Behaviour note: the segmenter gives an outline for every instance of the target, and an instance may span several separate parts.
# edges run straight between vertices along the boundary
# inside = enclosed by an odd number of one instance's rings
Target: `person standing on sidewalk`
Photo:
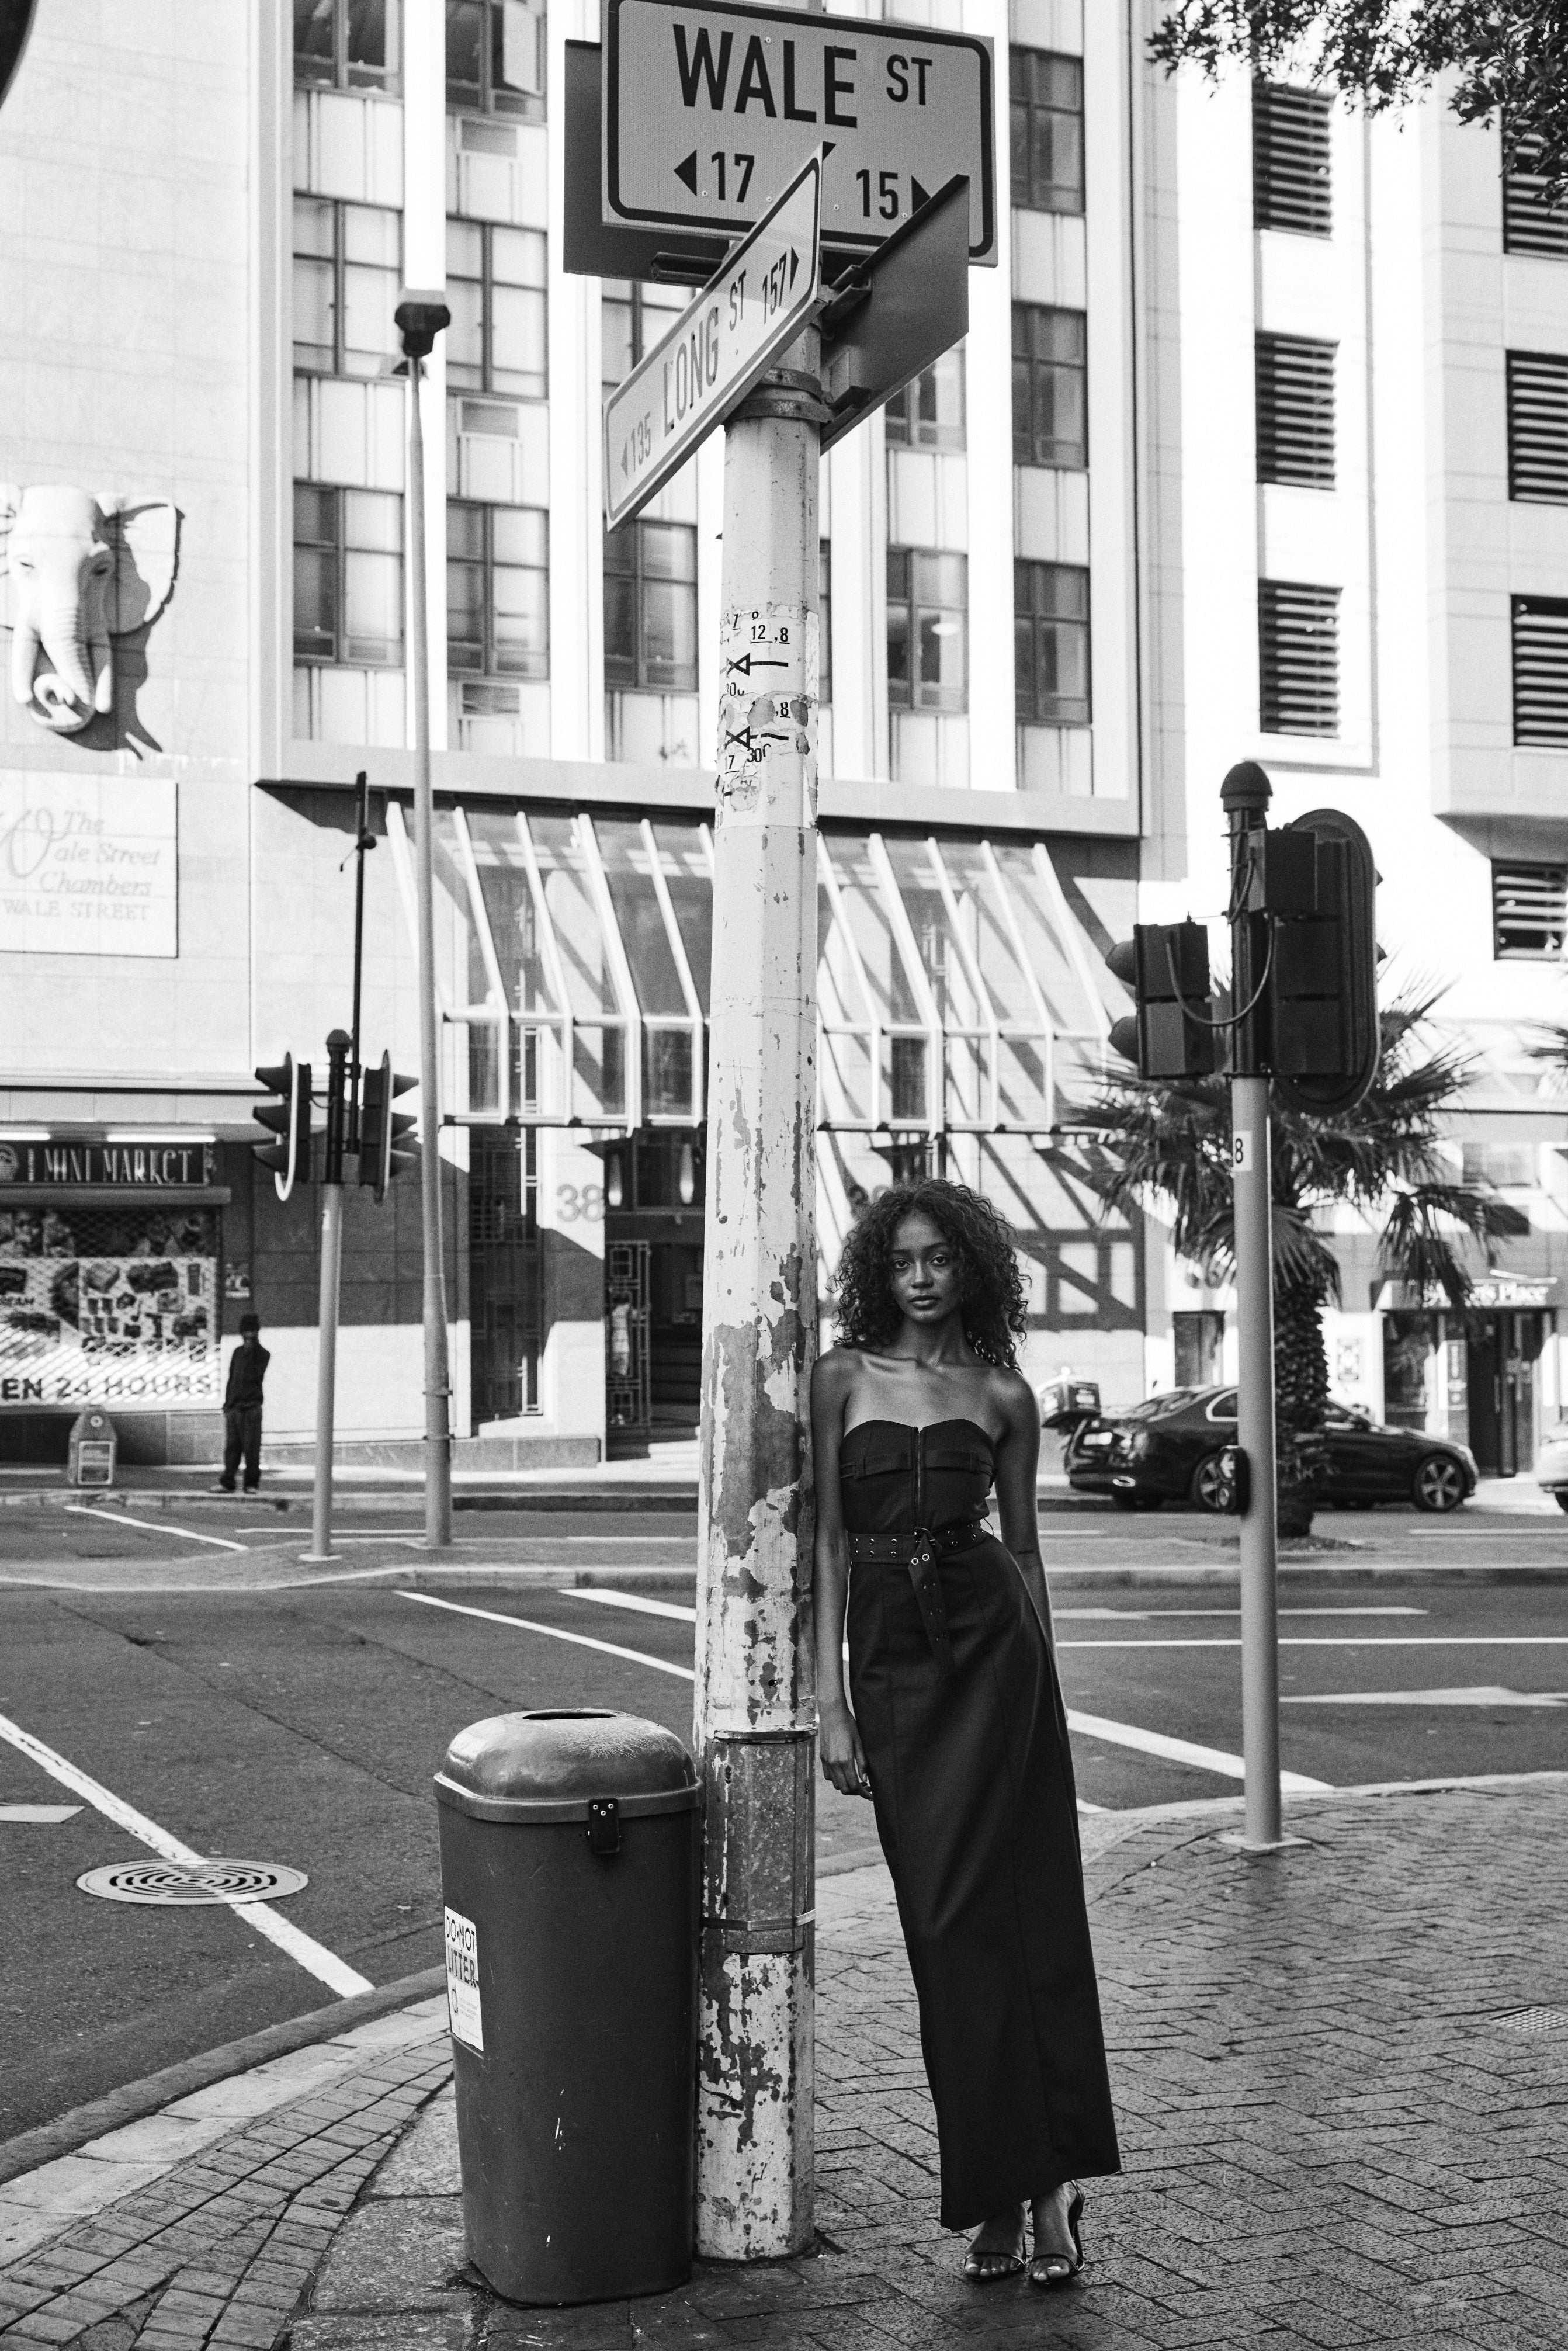
[[[1078,2179],[1120,2170],[1082,1874],[1075,1790],[1037,1524],[1038,1402],[1016,1366],[1015,1336],[1025,1329],[1022,1290],[1009,1229],[987,1202],[965,1186],[933,1178],[873,1201],[847,1238],[837,1275],[841,1343],[820,1359],[813,1376],[817,1684],[822,1772],[841,1792],[872,1798],[918,1996],[922,2045],[937,2120],[943,2226],[977,2230],[963,2272],[979,2284],[1027,2272],[1040,2287],[1064,2283],[1082,2266]],[[1004,1541],[985,1522],[991,1484],[998,1489]],[[851,1713],[841,1663],[847,1606]],[[1024,2205],[1032,2207],[1032,2257],[1026,2256]]]
[[[243,1454],[245,1492],[256,1492],[259,1486],[265,1374],[271,1356],[260,1343],[258,1317],[249,1312],[240,1319],[241,1343],[230,1359],[224,1405],[225,1436],[224,1468],[218,1489],[232,1494]]]

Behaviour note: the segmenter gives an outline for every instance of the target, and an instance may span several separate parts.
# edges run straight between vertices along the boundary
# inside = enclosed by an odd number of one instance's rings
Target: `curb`
[[[330,2040],[358,2025],[428,1998],[446,1989],[445,1969],[427,1970],[271,2026],[170,2065],[16,2137],[0,2147],[0,2186],[205,2088],[298,2050]]]

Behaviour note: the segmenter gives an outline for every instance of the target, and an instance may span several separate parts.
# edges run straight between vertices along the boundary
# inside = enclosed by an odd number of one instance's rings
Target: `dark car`
[[[1237,1391],[1213,1386],[1167,1390],[1123,1413],[1088,1417],[1073,1430],[1063,1462],[1071,1485],[1079,1491],[1104,1494],[1125,1509],[1155,1509],[1166,1500],[1186,1499],[1209,1511],[1227,1511],[1233,1507],[1232,1470],[1227,1453],[1237,1438]],[[1359,1408],[1331,1403],[1325,1417],[1329,1471],[1323,1499],[1341,1507],[1369,1507],[1384,1501],[1410,1501],[1425,1511],[1448,1512],[1470,1496],[1477,1483],[1477,1465],[1466,1447],[1422,1431],[1382,1426]]]

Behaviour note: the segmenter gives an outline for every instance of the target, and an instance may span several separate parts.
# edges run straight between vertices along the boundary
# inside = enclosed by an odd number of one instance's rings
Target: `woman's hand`
[[[838,1791],[845,1794],[870,1798],[872,1793],[863,1750],[856,1724],[846,1705],[831,1701],[819,1708],[820,1752],[823,1774]]]

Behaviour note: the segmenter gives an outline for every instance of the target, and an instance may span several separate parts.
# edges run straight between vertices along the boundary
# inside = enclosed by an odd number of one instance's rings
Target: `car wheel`
[[[1214,1453],[1205,1458],[1195,1470],[1190,1489],[1192,1500],[1201,1509],[1214,1514],[1233,1513],[1235,1506],[1235,1490],[1232,1479],[1227,1471],[1225,1454]]]
[[[1457,1508],[1466,1498],[1465,1478],[1459,1464],[1449,1457],[1442,1454],[1433,1454],[1425,1458],[1416,1468],[1412,1488],[1412,1499],[1416,1508],[1428,1512],[1447,1513]]]
[[[1568,1490],[1563,1489],[1557,1489],[1553,1495],[1560,1510],[1568,1513]]]

